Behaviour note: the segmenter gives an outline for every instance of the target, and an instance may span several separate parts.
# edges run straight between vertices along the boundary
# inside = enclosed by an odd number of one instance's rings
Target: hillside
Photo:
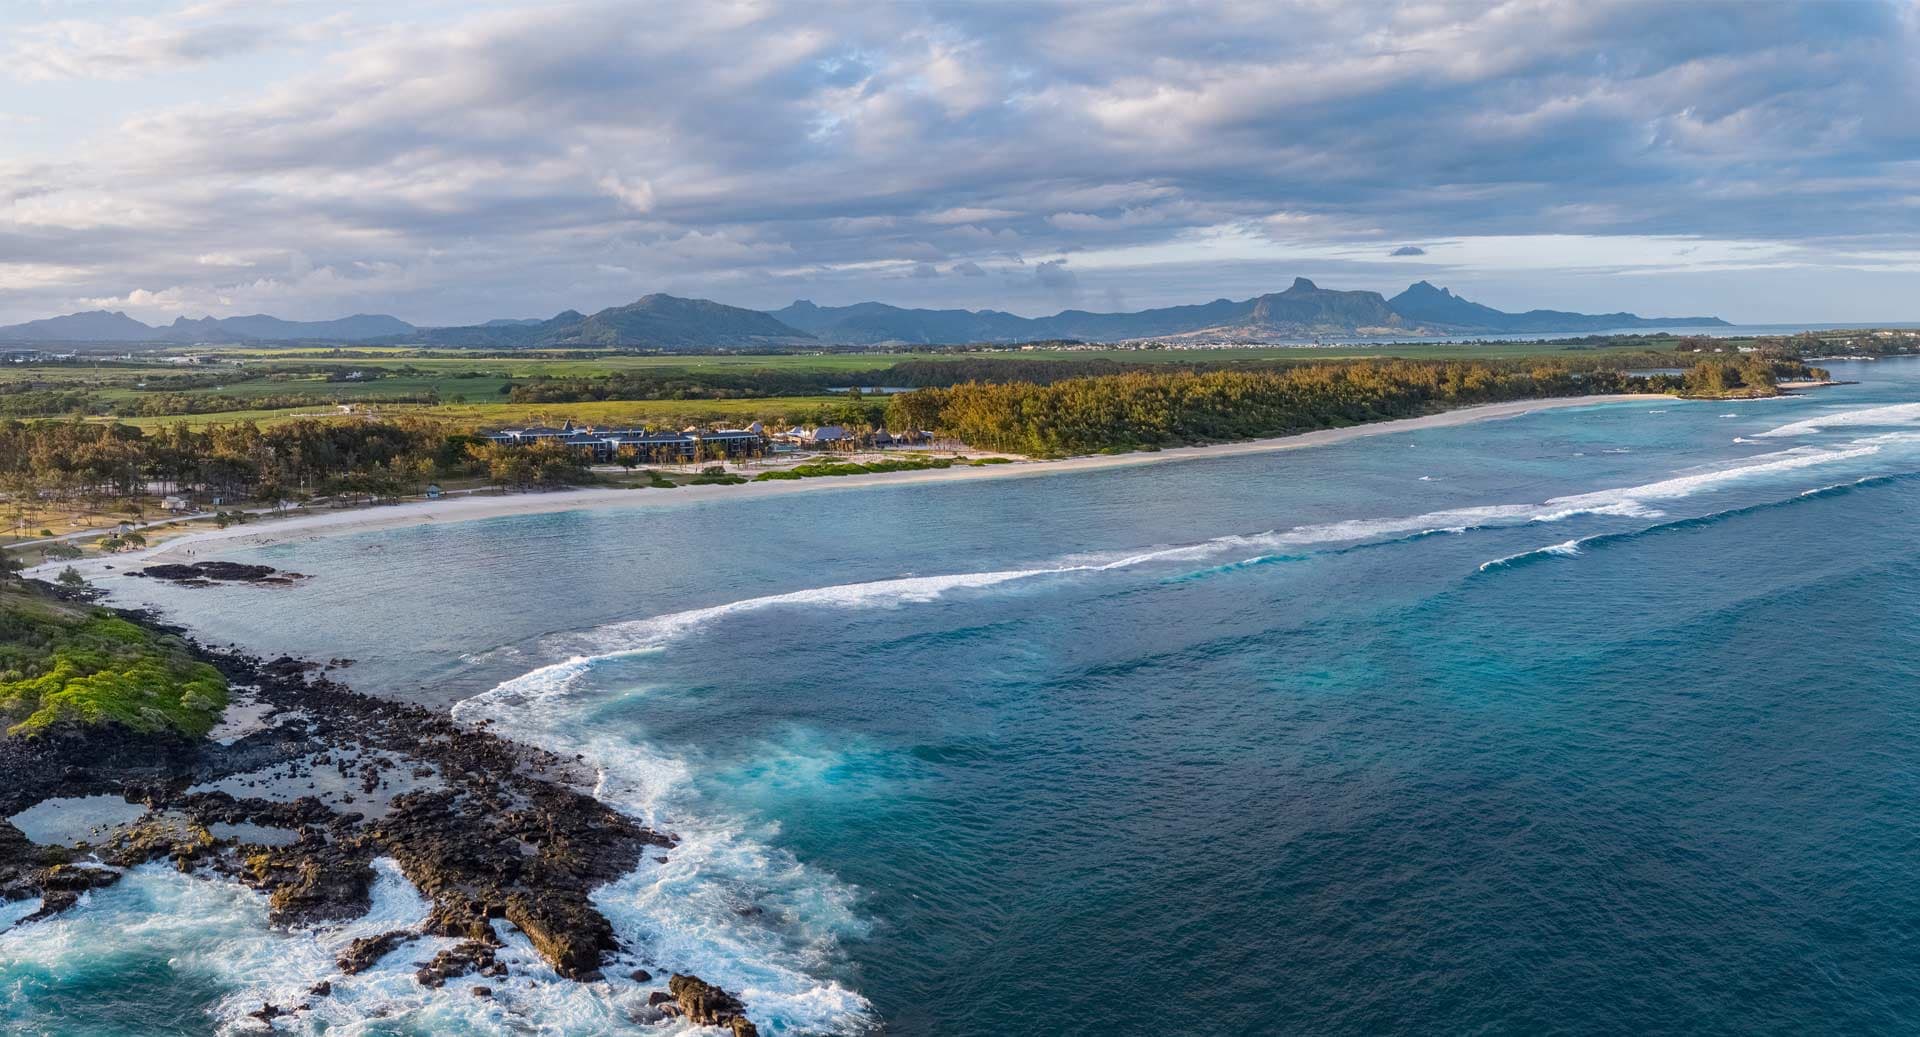
[[[1395,312],[1412,321],[1429,323],[1462,332],[1515,333],[1584,333],[1639,328],[1726,325],[1725,321],[1712,317],[1646,318],[1627,312],[1591,314],[1539,309],[1518,313],[1509,313],[1467,300],[1426,281],[1419,281],[1388,302]]]
[[[364,341],[412,332],[414,326],[391,316],[359,314],[350,317],[323,321],[289,321],[263,314],[225,318],[176,319],[171,325],[151,326],[117,311],[91,311],[0,327],[0,341],[29,342],[142,343],[222,343],[268,341]]]
[[[289,321],[263,314],[225,318],[177,319],[170,325],[154,328],[119,312],[91,311],[0,328],[0,342],[180,343],[324,341],[498,349],[573,347],[641,348],[690,351],[786,348],[816,344],[852,346],[1029,342],[1059,339],[1103,342],[1182,337],[1254,342],[1289,341],[1326,337],[1503,333],[1582,334],[1614,330],[1726,324],[1714,317],[1644,318],[1629,312],[1588,314],[1543,309],[1513,314],[1470,301],[1422,280],[1389,300],[1374,291],[1324,289],[1303,277],[1283,291],[1254,297],[1126,312],[1063,311],[1049,316],[1025,317],[997,310],[915,309],[875,302],[823,307],[802,299],[771,313],[658,293],[587,315],[570,309],[545,320],[497,319],[469,326],[419,328],[391,316],[361,314],[330,321]]]
[[[9,326],[0,326],[0,341],[33,342],[139,342],[157,340],[157,330],[120,312],[99,310],[36,320]]]
[[[734,307],[703,299],[689,299],[655,293],[623,306],[606,308],[588,316],[569,309],[546,321],[532,323],[491,321],[481,325],[425,329],[389,341],[432,345],[500,348],[590,346],[684,349],[775,347],[811,341],[813,336],[764,312]]]

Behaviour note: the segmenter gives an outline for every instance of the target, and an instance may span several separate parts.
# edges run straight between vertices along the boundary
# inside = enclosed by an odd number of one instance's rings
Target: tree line
[[[0,490],[16,501],[94,502],[143,496],[156,485],[163,492],[199,493],[234,500],[279,501],[342,493],[389,497],[417,491],[432,480],[459,476],[480,477],[518,487],[576,482],[585,478],[586,457],[566,448],[503,450],[486,440],[429,420],[351,421],[297,420],[262,429],[249,421],[191,429],[183,423],[148,432],[134,426],[85,422],[0,422]]]
[[[1142,371],[1041,383],[979,381],[897,395],[889,401],[886,422],[891,429],[927,429],[976,447],[1041,456],[1052,456],[1272,436],[1422,414],[1451,407],[1518,399],[1632,392],[1675,392],[1689,389],[1689,375],[1633,375],[1616,367],[1588,361],[1388,361],[1299,364],[1282,369]],[[1755,357],[1717,365],[1770,386],[1776,362]],[[1715,377],[1703,372],[1695,378],[1703,392]]]

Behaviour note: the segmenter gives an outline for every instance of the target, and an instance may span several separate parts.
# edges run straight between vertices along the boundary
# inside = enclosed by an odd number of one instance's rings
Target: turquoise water
[[[1920,537],[1920,361],[1828,365],[1859,384],[1773,402],[1612,404],[1286,452],[1071,475],[830,492],[663,508],[521,517],[294,543],[230,556],[316,574],[297,588],[198,591],[119,581],[216,637],[325,657],[354,656],[357,687],[437,703],[597,764],[604,798],[683,837],[673,858],[610,886],[598,898],[642,963],[697,973],[744,995],[763,1031],[977,1034],[1227,1032],[1885,1032],[1920,1026],[1920,768]],[[0,935],[0,1013],[48,1032],[197,1032],[236,1018],[329,934],[271,934],[252,895],[146,871],[66,919]],[[630,1028],[630,991],[521,981],[488,1006],[375,971],[310,1026],[348,1032],[609,1032]],[[415,911],[400,881],[382,911]]]

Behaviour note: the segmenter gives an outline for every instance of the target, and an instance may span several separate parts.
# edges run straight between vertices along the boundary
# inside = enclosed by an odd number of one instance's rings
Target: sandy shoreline
[[[95,576],[110,567],[116,571],[152,564],[206,559],[214,546],[247,548],[433,522],[465,522],[498,517],[601,508],[664,508],[711,500],[754,499],[796,493],[947,482],[1044,476],[1201,459],[1223,458],[1332,445],[1366,437],[1462,425],[1554,409],[1647,401],[1678,402],[1674,397],[1649,393],[1512,401],[1455,409],[1436,414],[1243,442],[986,466],[750,483],[742,486],[686,486],[673,490],[601,488],[465,497],[294,516],[178,536],[141,552],[87,559],[72,563],[84,576]],[[69,563],[51,562],[28,570],[30,575],[49,576]]]

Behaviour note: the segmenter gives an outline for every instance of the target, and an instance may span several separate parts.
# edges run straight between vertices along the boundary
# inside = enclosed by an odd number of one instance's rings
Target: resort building
[[[769,434],[758,421],[740,429],[690,427],[679,432],[641,428],[611,428],[581,427],[568,422],[559,427],[536,426],[483,433],[481,438],[504,445],[528,445],[549,441],[588,452],[596,463],[613,463],[628,455],[639,464],[663,464],[761,457],[774,450],[882,448],[927,444],[931,437],[918,431],[891,434],[883,430],[857,435],[840,425],[827,425],[809,429],[796,426],[784,432]]]
[[[560,427],[540,426],[483,433],[483,439],[506,445],[529,445],[541,442],[555,442],[587,452],[597,464],[618,461],[627,449],[638,463],[679,463],[761,456],[768,451],[768,438],[757,422],[745,429],[709,429],[691,428],[678,432],[640,428],[608,429],[577,427],[569,422]]]

